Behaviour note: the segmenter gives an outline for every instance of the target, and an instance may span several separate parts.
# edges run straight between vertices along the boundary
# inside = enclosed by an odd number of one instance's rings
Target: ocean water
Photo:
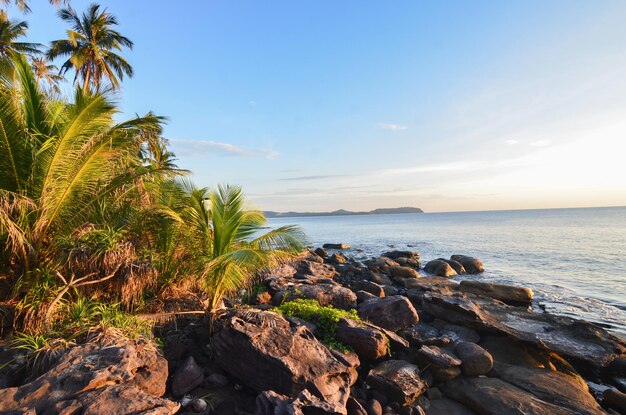
[[[352,216],[275,218],[270,220],[271,228],[287,224],[298,224],[303,228],[311,245],[318,246],[328,242],[349,244],[352,248],[345,253],[360,260],[379,255],[390,249],[407,249],[420,252],[423,265],[429,260],[456,254],[463,254],[478,257],[483,261],[486,270],[484,274],[457,276],[455,280],[472,279],[530,287],[535,291],[534,308],[595,322],[621,335],[626,335],[626,207],[611,208],[590,208],[500,211]]]

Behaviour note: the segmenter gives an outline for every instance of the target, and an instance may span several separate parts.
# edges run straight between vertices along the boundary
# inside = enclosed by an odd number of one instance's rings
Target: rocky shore
[[[170,414],[179,413],[279,415],[286,414],[372,415],[393,414],[463,415],[474,414],[626,414],[626,341],[594,324],[537,311],[532,305],[533,293],[529,288],[483,283],[479,279],[463,280],[463,274],[480,274],[484,269],[481,260],[460,254],[422,264],[417,252],[392,251],[361,263],[347,257],[338,249],[318,248],[263,274],[260,282],[241,304],[233,301],[210,323],[203,315],[181,316],[158,330],[163,343],[163,355],[150,343],[134,341],[76,346],[54,358],[42,375],[31,380],[19,372],[19,359],[10,360],[10,350],[0,350],[0,364],[16,370],[0,372],[0,414]],[[330,326],[323,310],[306,318],[287,314],[281,306],[292,301],[307,303],[308,299],[341,312]],[[342,243],[329,246],[343,248]]]

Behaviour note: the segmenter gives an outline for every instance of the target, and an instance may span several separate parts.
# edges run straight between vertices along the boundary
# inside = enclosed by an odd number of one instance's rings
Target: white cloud
[[[507,145],[512,146],[518,144],[518,140],[513,139],[509,139],[505,141]]]
[[[403,125],[394,124],[382,123],[378,123],[377,126],[380,129],[392,131],[403,131],[408,129],[408,127]]]
[[[531,142],[529,145],[533,147],[546,147],[551,145],[552,144],[550,140],[545,140],[539,140]]]
[[[194,156],[210,154],[241,157],[259,157],[269,159],[274,159],[280,154],[274,150],[266,149],[254,149],[238,146],[232,144],[208,140],[171,139],[169,139],[175,151],[178,155]]]

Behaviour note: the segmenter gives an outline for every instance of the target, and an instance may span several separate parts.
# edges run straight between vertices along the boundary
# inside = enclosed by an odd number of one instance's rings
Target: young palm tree
[[[44,57],[39,57],[31,59],[32,66],[35,76],[37,85],[38,87],[43,79],[51,90],[56,93],[60,93],[59,83],[65,79],[63,76],[58,73],[58,68],[54,65],[49,63],[49,61]]]
[[[23,37],[25,37],[28,30],[28,23],[24,21],[15,21],[9,19],[6,12],[0,9],[0,58],[5,58],[12,52],[32,55],[41,53],[42,45],[34,43],[22,42],[17,42],[16,39]]]
[[[262,212],[245,210],[244,205],[245,200],[241,188],[236,186],[220,186],[213,192],[188,186],[188,209],[185,216],[194,229],[193,243],[201,247],[203,268],[201,275],[210,297],[210,311],[215,310],[223,297],[249,285],[258,271],[275,265],[279,262],[301,251],[304,246],[304,234],[298,226],[283,226],[265,233],[260,233],[267,221]]]
[[[71,69],[75,70],[75,83],[80,78],[83,84],[83,90],[87,91],[92,84],[97,91],[105,77],[114,88],[118,88],[125,74],[132,78],[133,72],[131,65],[118,53],[124,46],[132,50],[133,42],[112,28],[118,24],[116,18],[97,4],[92,4],[86,13],[80,16],[70,7],[59,10],[59,17],[71,25],[71,29],[67,31],[68,39],[53,41],[47,55],[50,60],[59,57],[68,57],[67,61],[62,65],[61,70],[63,74]]]

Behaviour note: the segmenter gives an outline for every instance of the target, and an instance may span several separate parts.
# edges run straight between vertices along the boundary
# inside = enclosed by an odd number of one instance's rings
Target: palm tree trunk
[[[87,69],[85,76],[83,88],[83,92],[88,92],[89,85],[91,76],[91,66],[89,65],[88,64]]]

